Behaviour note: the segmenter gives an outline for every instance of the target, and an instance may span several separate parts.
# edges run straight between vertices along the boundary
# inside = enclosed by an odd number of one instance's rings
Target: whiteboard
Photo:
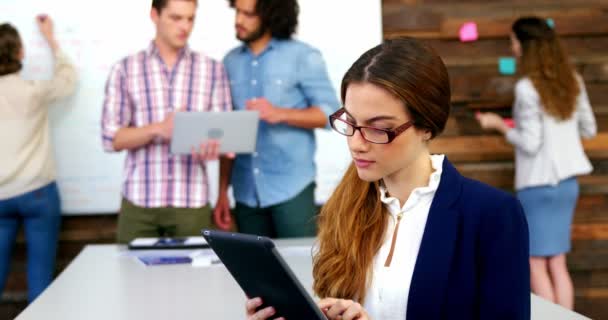
[[[105,82],[111,66],[122,57],[146,48],[155,34],[149,15],[151,0],[116,0],[94,1],[64,0],[0,0],[0,22],[9,22],[17,27],[24,42],[26,52],[22,74],[26,79],[49,79],[52,72],[52,60],[51,53],[36,26],[34,18],[39,13],[47,13],[54,19],[56,36],[62,48],[77,66],[79,77],[78,89],[75,95],[51,106],[50,120],[63,210],[65,214],[89,214],[118,212],[120,205],[124,158],[124,153],[105,153],[101,148],[100,121]],[[321,50],[328,66],[330,77],[337,94],[343,74],[364,51],[380,43],[382,39],[381,14],[381,0],[300,0],[300,20],[297,38]],[[192,48],[220,60],[228,50],[240,44],[234,37],[234,12],[225,0],[201,0],[199,4],[195,26],[189,42]],[[327,130],[317,130],[315,134],[318,142],[317,153],[316,203],[320,204],[325,202],[341,177],[350,160],[344,138]],[[213,203],[217,197],[218,161],[209,163],[210,199]]]

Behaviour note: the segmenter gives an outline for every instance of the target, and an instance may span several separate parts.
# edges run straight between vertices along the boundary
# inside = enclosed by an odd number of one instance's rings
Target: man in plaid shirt
[[[200,150],[193,150],[192,155],[171,155],[169,149],[173,126],[173,114],[177,111],[231,111],[231,99],[228,80],[222,64],[189,49],[187,42],[193,27],[197,5],[197,0],[152,0],[151,17],[156,27],[156,35],[148,48],[123,59],[113,66],[107,81],[102,117],[102,139],[104,149],[109,152],[127,150],[121,208],[118,222],[117,239],[118,243],[126,243],[137,237],[178,236],[198,235],[201,229],[213,227],[209,203],[208,180],[205,161],[218,158],[219,145],[213,141],[201,143]],[[220,171],[224,162],[223,158],[220,163]]]

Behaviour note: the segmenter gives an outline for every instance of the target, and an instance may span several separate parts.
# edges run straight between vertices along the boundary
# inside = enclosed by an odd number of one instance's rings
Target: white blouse
[[[432,201],[441,179],[442,167],[445,155],[432,155],[431,160],[434,171],[430,177],[428,186],[414,189],[402,207],[398,198],[387,196],[387,191],[384,187],[380,188],[382,201],[392,216],[389,220],[384,242],[374,259],[372,280],[365,297],[364,307],[372,319],[379,320],[402,320],[406,319],[407,304],[411,282],[427,219]],[[384,267],[391,248],[393,235],[399,214],[402,214],[391,261],[389,267]]]

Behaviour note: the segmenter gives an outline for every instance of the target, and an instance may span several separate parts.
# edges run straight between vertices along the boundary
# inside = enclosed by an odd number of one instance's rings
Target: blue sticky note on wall
[[[547,25],[551,28],[554,28],[555,24],[553,19],[551,18],[547,18],[546,21]]]
[[[515,58],[511,57],[500,57],[499,60],[499,70],[500,74],[507,75],[512,75],[516,73],[516,62]]]

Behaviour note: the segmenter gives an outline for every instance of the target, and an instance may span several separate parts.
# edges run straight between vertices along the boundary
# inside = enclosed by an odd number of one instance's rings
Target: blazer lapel
[[[454,204],[460,196],[462,185],[462,177],[453,166],[446,157],[443,163],[441,180],[430,208],[429,214],[425,228],[412,279],[408,301],[407,314],[407,319],[439,319],[445,297],[449,273],[454,249],[458,234],[458,211]]]

